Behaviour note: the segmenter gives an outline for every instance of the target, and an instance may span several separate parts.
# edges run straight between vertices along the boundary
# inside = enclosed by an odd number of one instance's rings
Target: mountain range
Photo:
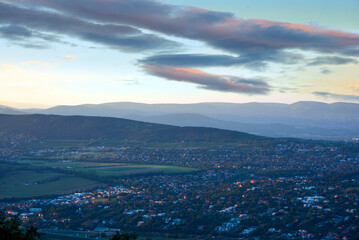
[[[330,104],[319,102],[299,102],[291,104],[273,103],[208,103],[186,104],[149,104],[126,102],[117,102],[119,103],[89,104],[70,106],[63,105],[45,109],[17,109],[4,106],[0,108],[0,113],[11,114],[50,114],[70,116],[73,115],[109,117],[122,118],[146,122],[164,124],[178,126],[189,126],[208,127],[238,131],[254,134],[273,137],[292,137],[322,139],[345,139],[359,137],[359,104],[339,102]]]

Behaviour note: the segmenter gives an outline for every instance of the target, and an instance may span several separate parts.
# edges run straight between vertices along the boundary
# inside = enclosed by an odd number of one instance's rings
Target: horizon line
[[[302,102],[309,102],[325,104],[347,103],[352,104],[359,104],[358,102],[340,101],[326,102],[322,101],[306,100],[294,101],[290,103],[280,102],[262,102],[258,101],[238,102],[223,102],[217,101],[209,102],[211,101],[195,102],[184,103],[166,102],[158,102],[150,103],[146,102],[126,101],[115,101],[95,103],[90,103],[68,104],[56,104],[52,105],[33,103],[18,102],[14,102],[4,101],[0,100],[0,107],[3,107],[17,109],[49,109],[54,107],[63,106],[74,106],[93,105],[116,104],[124,103],[131,104],[155,105],[185,105],[208,104],[277,104],[290,105]]]

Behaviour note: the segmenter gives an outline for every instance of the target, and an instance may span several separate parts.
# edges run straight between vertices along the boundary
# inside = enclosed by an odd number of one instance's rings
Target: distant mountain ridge
[[[329,104],[320,102],[299,102],[291,104],[275,103],[207,103],[185,104],[149,104],[125,102],[118,103],[88,104],[73,106],[58,106],[47,109],[26,109],[18,111],[29,113],[67,115],[98,116],[123,118],[141,121],[179,126],[194,126],[211,127],[232,130],[273,137],[289,137],[339,139],[345,139],[359,136],[359,104],[353,103],[341,103],[341,102]]]
[[[263,124],[255,124],[234,122],[214,119],[198,114],[167,114],[169,115],[153,116],[127,116],[126,118],[140,121],[163,124],[168,124],[176,126],[198,126],[232,130],[241,132],[245,132],[257,135],[273,137],[288,137],[311,138],[330,138],[334,136],[340,137],[344,137],[352,134],[351,129],[329,129],[317,127],[297,127],[289,125],[273,123]]]
[[[4,106],[0,106],[0,114],[4,114],[17,115],[23,114],[25,113],[19,110],[17,110]]]
[[[64,114],[68,115],[73,114],[87,115],[91,114],[106,115],[117,117],[134,114],[148,116],[152,116],[179,113],[189,113],[198,114],[222,120],[236,120],[238,117],[242,122],[253,123],[253,119],[257,123],[287,123],[287,121],[306,123],[308,121],[317,121],[342,122],[346,121],[353,122],[359,122],[359,104],[351,103],[335,103],[329,104],[318,102],[299,102],[292,104],[270,103],[245,103],[241,104],[231,103],[209,103],[187,104],[147,104],[122,102],[122,103],[89,104],[74,106],[58,106],[44,110],[42,113],[51,114]]]

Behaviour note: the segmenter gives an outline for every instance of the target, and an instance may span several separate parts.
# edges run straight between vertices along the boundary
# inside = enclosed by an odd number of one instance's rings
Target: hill
[[[274,123],[308,125],[314,125],[319,122],[327,126],[340,123],[349,124],[359,123],[359,104],[353,103],[345,103],[341,102],[329,104],[320,102],[306,102],[299,102],[291,104],[273,103],[212,103],[182,104],[149,104],[125,102],[97,104],[89,104],[73,106],[58,106],[43,110],[40,113],[66,115],[89,115],[119,117],[125,117],[130,115],[153,116],[184,113],[191,114],[199,114],[221,120],[249,123]]]
[[[44,115],[37,114],[33,115],[0,115],[0,135],[22,134],[32,136],[41,139],[66,140],[89,140],[94,139],[128,141],[151,142],[167,143],[168,142],[219,142],[223,143],[242,142],[261,140],[266,138],[249,134],[226,130],[200,127],[180,127],[142,122],[117,118],[101,117]]]
[[[285,137],[308,138],[329,138],[333,137],[342,138],[352,135],[355,129],[338,129],[334,128],[330,129],[318,127],[305,127],[307,126],[300,127],[277,123],[267,123],[259,124],[243,123],[232,121],[220,120],[208,117],[198,114],[187,114],[170,114],[155,116],[148,116],[132,115],[125,117],[134,120],[154,123],[174,125],[175,126],[188,126],[207,127],[231,130],[235,131],[244,132],[257,135],[272,137]]]
[[[359,136],[359,104],[353,103],[343,103],[341,102],[329,104],[320,102],[299,102],[291,104],[273,103],[245,103],[241,104],[233,103],[207,103],[185,104],[149,104],[125,102],[118,103],[88,104],[73,106],[58,106],[47,109],[38,109],[22,110],[31,113],[64,115],[76,115],[93,116],[116,117],[148,122],[166,124],[178,126],[192,126],[211,127],[244,132],[266,136],[275,137],[298,137],[303,138],[346,139]]]

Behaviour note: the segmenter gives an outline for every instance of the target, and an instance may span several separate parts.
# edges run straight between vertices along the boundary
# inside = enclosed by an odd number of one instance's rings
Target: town
[[[75,149],[42,149],[29,153],[39,158],[44,154],[50,153],[62,162],[67,159],[64,164],[84,160],[96,156],[94,160],[136,164],[162,164],[196,168],[196,171],[175,174],[149,173],[121,176],[123,177],[110,176],[101,180],[107,182],[106,186],[88,191],[76,192],[55,197],[26,200],[7,199],[0,204],[5,214],[18,215],[25,224],[31,224],[46,232],[70,231],[89,236],[111,236],[115,231],[134,232],[147,237],[156,236],[182,238],[199,236],[203,238],[221,237],[234,238],[261,237],[281,239],[352,239],[359,234],[359,215],[358,211],[359,195],[359,157],[356,151],[351,151],[346,145],[340,146],[328,143],[306,143],[290,142],[283,144],[277,144],[272,148],[267,148],[189,149],[118,147],[83,147]],[[7,157],[7,161],[18,162]],[[66,168],[61,171],[70,171],[77,172]]]

